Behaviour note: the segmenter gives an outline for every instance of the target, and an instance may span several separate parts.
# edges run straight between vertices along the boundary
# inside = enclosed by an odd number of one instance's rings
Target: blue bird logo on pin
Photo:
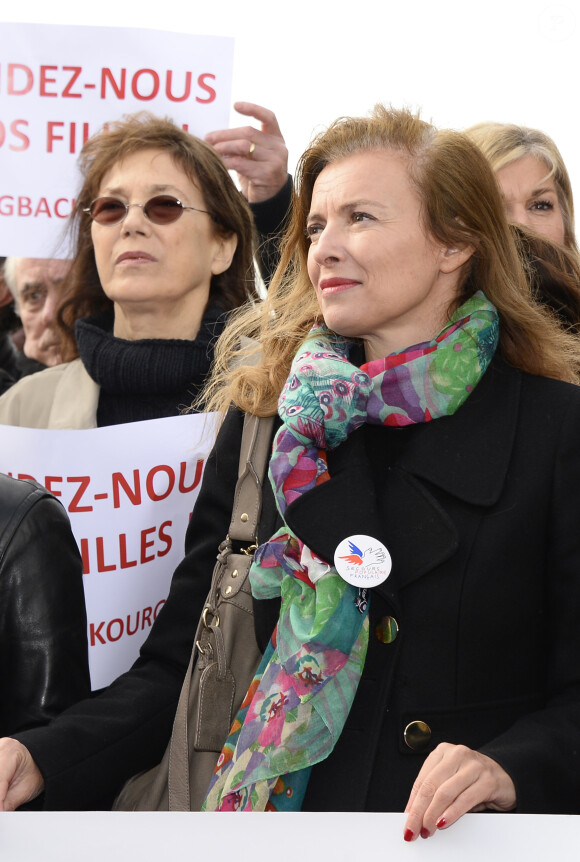
[[[358,565],[362,565],[364,553],[350,540],[348,541],[349,547],[351,554],[346,556],[341,556],[340,558],[352,564]]]
[[[354,565],[363,565],[363,561],[366,556],[371,558],[365,561],[369,564],[379,564],[385,561],[386,555],[382,549],[383,548],[369,548],[363,552],[355,543],[350,540],[348,542],[351,554],[345,556],[341,556],[340,558]]]

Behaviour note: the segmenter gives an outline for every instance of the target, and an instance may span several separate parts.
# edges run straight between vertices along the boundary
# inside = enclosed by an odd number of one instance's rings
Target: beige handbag
[[[273,426],[273,417],[262,419],[246,414],[240,452],[239,476],[235,491],[233,511],[228,535],[219,548],[211,586],[197,630],[191,657],[179,700],[170,742],[159,765],[130,779],[122,789],[113,806],[113,810],[134,811],[200,811],[220,752],[261,658],[254,634],[253,606],[248,576],[256,545],[257,527],[261,509],[261,485],[269,455]],[[232,543],[246,545],[241,553],[233,553]]]

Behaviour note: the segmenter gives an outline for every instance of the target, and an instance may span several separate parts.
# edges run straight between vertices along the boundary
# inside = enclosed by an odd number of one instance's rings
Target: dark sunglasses
[[[208,211],[185,205],[178,199],[169,195],[158,195],[151,198],[144,204],[136,203],[127,204],[115,197],[99,197],[92,202],[89,207],[83,208],[83,212],[87,213],[93,220],[102,225],[116,225],[120,223],[127,217],[130,207],[135,206],[142,207],[144,214],[148,220],[157,225],[165,225],[170,224],[178,220],[185,210],[192,210],[210,215]]]

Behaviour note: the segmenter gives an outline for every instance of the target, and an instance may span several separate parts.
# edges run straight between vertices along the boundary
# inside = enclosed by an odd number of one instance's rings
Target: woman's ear
[[[443,248],[440,260],[440,267],[441,271],[447,274],[452,273],[458,269],[471,258],[475,250],[473,246],[469,244],[463,244],[456,247]]]
[[[216,251],[213,259],[211,271],[213,275],[218,275],[227,270],[231,265],[238,243],[238,235],[232,232],[226,236],[217,235],[216,240]]]

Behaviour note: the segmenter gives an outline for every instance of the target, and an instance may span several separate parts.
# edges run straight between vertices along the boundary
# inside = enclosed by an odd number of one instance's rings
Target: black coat
[[[81,560],[65,511],[59,502],[36,483],[16,480],[0,473],[0,735],[8,735],[20,730],[45,724],[73,703],[90,695],[86,623]]]
[[[323,558],[331,561],[337,544],[347,536],[363,533],[381,539],[392,553],[393,574],[371,596],[371,639],[363,677],[343,734],[329,759],[314,768],[304,807],[322,810],[402,810],[425,755],[443,740],[476,748],[496,759],[515,780],[519,812],[567,813],[580,809],[580,445],[580,387],[522,374],[496,359],[472,395],[454,416],[405,430],[363,427],[328,458],[331,480],[304,495],[287,509],[288,523]],[[168,740],[173,713],[217,547],[229,524],[242,420],[235,412],[227,418],[208,464],[187,539],[187,556],[176,572],[169,597],[134,668],[101,697],[68,711],[49,728],[20,735],[46,776],[46,807],[107,807],[126,777],[159,761]],[[256,603],[257,639],[264,646],[276,618],[276,602]],[[259,540],[266,540],[278,524],[270,488],[265,488]],[[379,643],[374,634],[376,621],[388,615],[396,618],[400,632],[392,644]],[[404,741],[406,726],[424,721],[414,736],[407,730],[413,749]]]

